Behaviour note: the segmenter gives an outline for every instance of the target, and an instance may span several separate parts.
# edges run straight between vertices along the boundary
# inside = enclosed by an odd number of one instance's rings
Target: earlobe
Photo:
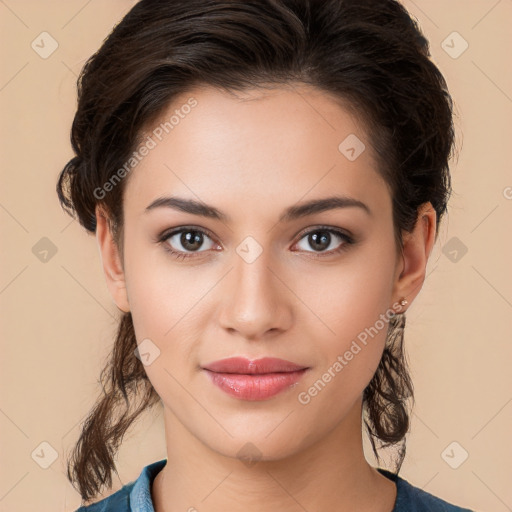
[[[435,241],[436,223],[436,212],[429,201],[420,206],[418,210],[418,216],[416,224],[411,233],[405,233],[403,240],[403,246],[402,257],[403,267],[395,283],[394,298],[398,301],[402,298],[406,298],[410,305],[421,289],[425,278],[427,263]]]
[[[124,270],[118,248],[113,237],[108,215],[103,208],[98,205],[96,207],[96,239],[98,244],[101,261],[108,288],[114,302],[121,311],[126,312],[130,311],[127,294],[125,276]]]

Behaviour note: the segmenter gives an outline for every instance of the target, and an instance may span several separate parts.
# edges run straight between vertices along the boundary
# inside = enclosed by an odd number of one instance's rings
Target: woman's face
[[[376,370],[383,351],[388,323],[385,316],[403,293],[395,287],[403,265],[394,245],[391,197],[385,182],[379,176],[367,136],[355,119],[329,96],[305,85],[263,92],[254,90],[235,96],[210,88],[198,88],[176,100],[170,109],[142,136],[147,149],[127,180],[124,198],[124,263],[125,297],[118,290],[116,302],[130,309],[148,377],[163,402],[167,427],[188,434],[222,455],[234,456],[249,441],[264,459],[280,458],[307,448],[330,433],[359,425],[361,394]],[[241,376],[238,380],[215,374],[231,393],[213,383],[212,372],[203,368],[213,362],[232,357],[249,359],[277,358],[293,362],[306,371],[271,377]],[[324,208],[301,208],[305,204],[337,197],[355,202]],[[179,199],[188,211],[174,206],[163,198]],[[292,383],[277,393],[276,382]]]

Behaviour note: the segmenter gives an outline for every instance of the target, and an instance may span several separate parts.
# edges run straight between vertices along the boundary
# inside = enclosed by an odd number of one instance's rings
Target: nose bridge
[[[233,256],[233,269],[228,279],[222,306],[221,323],[224,328],[237,331],[243,336],[249,338],[256,338],[264,335],[269,329],[286,329],[286,322],[290,315],[282,285],[274,274],[270,249],[258,248],[253,240],[246,240],[239,245]]]

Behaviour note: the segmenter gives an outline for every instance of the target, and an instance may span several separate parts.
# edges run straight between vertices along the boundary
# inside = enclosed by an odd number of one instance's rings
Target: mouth
[[[299,371],[307,368],[306,366],[302,366],[283,359],[273,358],[263,358],[255,360],[251,360],[241,357],[234,357],[216,361],[208,364],[202,368],[217,373],[230,373],[254,375],[259,375],[273,373],[285,373]]]
[[[268,399],[296,385],[309,368],[286,360],[274,358],[264,358],[252,361],[245,358],[236,357],[220,360],[206,365],[201,368],[205,371],[211,382],[224,392],[231,396],[242,400],[259,401]]]

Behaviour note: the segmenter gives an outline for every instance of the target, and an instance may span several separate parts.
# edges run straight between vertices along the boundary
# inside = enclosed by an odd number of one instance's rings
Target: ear
[[[421,289],[425,279],[426,269],[429,257],[435,241],[436,229],[436,212],[431,203],[428,202],[421,205],[418,210],[418,216],[416,224],[412,232],[404,232],[403,240],[402,265],[398,265],[395,278],[394,299],[398,302],[405,297],[410,305]],[[405,312],[404,307],[399,312]]]
[[[114,241],[109,216],[102,207],[98,205],[96,207],[96,237],[99,248],[100,256],[108,288],[115,304],[122,312],[130,312],[126,287],[125,276],[119,251]]]

